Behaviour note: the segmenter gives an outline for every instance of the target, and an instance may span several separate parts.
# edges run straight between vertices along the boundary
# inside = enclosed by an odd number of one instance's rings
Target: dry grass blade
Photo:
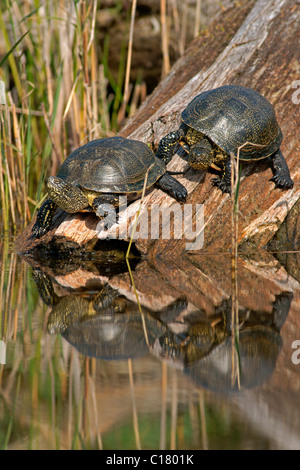
[[[161,16],[162,38],[162,43],[163,63],[162,78],[163,78],[169,73],[170,69],[169,47],[168,44],[168,34],[166,18],[166,0],[160,0]]]
[[[149,345],[149,341],[148,336],[146,324],[144,316],[142,309],[137,292],[134,281],[132,273],[130,266],[129,259],[130,251],[137,225],[141,209],[145,195],[149,173],[155,163],[153,163],[146,172],[143,187],[140,204],[136,215],[132,231],[130,238],[129,244],[126,255],[126,261],[132,285],[134,290],[142,320],[144,334],[145,336],[146,344]]]
[[[87,47],[87,48],[88,53],[94,41],[95,33],[96,18],[97,6],[97,0],[94,0],[93,3],[93,10],[91,26],[90,38]]]
[[[201,434],[202,446],[203,450],[208,450],[208,442],[207,429],[205,411],[204,391],[202,390],[200,391],[199,392],[199,407],[200,411],[201,429]]]
[[[136,405],[135,397],[134,392],[134,384],[133,377],[132,360],[128,358],[128,368],[129,374],[130,388],[132,401],[133,413],[134,430],[136,442],[136,446],[138,450],[141,450],[140,434],[139,433],[138,421]]]
[[[72,87],[67,103],[63,114],[63,120],[65,121],[67,117],[72,101],[74,96],[77,84],[80,76],[82,72],[82,69],[78,70],[78,71]]]
[[[133,0],[132,5],[131,16],[130,29],[128,47],[127,60],[125,77],[124,92],[123,102],[120,111],[118,118],[119,124],[122,123],[125,117],[126,107],[129,101],[130,87],[129,87],[131,63],[132,59],[133,34],[134,30],[134,23],[135,19],[136,9],[137,0]]]
[[[200,29],[201,17],[201,8],[202,0],[197,0],[196,4],[195,19],[194,37],[197,37],[199,33]]]
[[[239,306],[238,301],[238,235],[239,211],[238,200],[240,180],[240,153],[242,149],[247,146],[250,146],[262,148],[265,146],[247,141],[237,149],[237,156],[231,155],[231,189],[232,211],[232,242],[231,251],[232,273],[232,309],[231,316],[232,338],[232,383],[237,382],[239,388],[240,384],[239,361],[239,317],[238,310]]]
[[[236,349],[238,346],[238,287],[237,279],[238,247],[238,198],[240,178],[239,171],[239,165],[240,149],[238,147],[237,156],[231,155],[231,188],[232,210],[232,249],[231,253],[232,273],[232,308],[231,317],[232,339],[232,386],[235,382],[237,377],[239,377],[239,364],[237,360],[237,353]]]

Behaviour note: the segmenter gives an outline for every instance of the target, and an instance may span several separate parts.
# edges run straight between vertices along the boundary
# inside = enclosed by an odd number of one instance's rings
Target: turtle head
[[[190,149],[188,161],[191,167],[195,169],[202,170],[202,171],[206,170],[210,167],[213,162],[213,150],[212,146],[208,140],[204,139],[199,142],[191,147]]]
[[[88,201],[79,187],[60,178],[55,176],[49,176],[46,182],[47,190],[50,198],[54,202],[62,209],[70,213],[74,213],[79,211],[88,206]]]

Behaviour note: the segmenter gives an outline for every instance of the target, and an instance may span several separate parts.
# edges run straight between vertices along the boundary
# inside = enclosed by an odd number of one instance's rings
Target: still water
[[[43,266],[31,259],[23,259],[14,252],[14,244],[1,242],[0,391],[0,449],[178,449],[300,449],[300,410],[299,403],[300,381],[300,280],[297,269],[290,269],[269,253],[256,254],[254,258],[240,256],[238,264],[238,327],[234,342],[232,334],[231,261],[228,255],[194,255],[181,260],[157,260],[156,266],[134,256],[128,265],[123,258],[102,260],[98,253],[88,258],[44,260]],[[295,253],[292,264],[297,265],[299,253]]]

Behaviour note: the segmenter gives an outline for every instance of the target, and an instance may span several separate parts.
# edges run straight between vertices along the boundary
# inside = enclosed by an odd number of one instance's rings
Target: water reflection
[[[96,294],[86,296],[68,295],[56,296],[50,277],[37,268],[33,274],[41,297],[46,304],[52,307],[48,320],[48,333],[53,334],[59,333],[82,354],[106,360],[143,357],[149,352],[162,359],[168,358],[169,367],[181,365],[182,371],[190,376],[197,384],[212,390],[220,391],[237,390],[260,385],[270,377],[276,366],[276,361],[282,346],[280,331],[287,317],[293,297],[292,292],[284,292],[276,296],[271,312],[255,311],[243,308],[239,309],[238,337],[233,342],[231,321],[232,313],[231,299],[226,300],[216,307],[213,314],[208,319],[203,311],[194,311],[180,320],[181,315],[187,307],[186,298],[179,298],[159,311],[152,311],[148,308],[142,308],[135,302],[131,301],[107,284]],[[232,368],[234,356],[237,360],[237,369]]]
[[[300,337],[299,321],[299,283],[269,254],[250,259],[243,257],[239,259],[239,329],[233,329],[230,288],[230,256],[199,255],[174,261],[157,259],[155,266],[142,259],[134,259],[131,274],[124,259],[119,258],[114,272],[111,261],[102,263],[99,257],[38,261],[27,258],[27,263],[6,252],[3,260],[1,276],[2,338],[6,351],[5,364],[1,365],[0,385],[1,395],[1,448],[84,448],[126,449],[145,448],[157,449],[238,448],[300,448],[300,413],[298,409],[299,365],[291,363],[292,342]]]
[[[283,293],[276,298],[270,315],[264,312],[241,309],[239,313],[239,321],[238,340],[234,343],[227,333],[221,340],[213,338],[215,347],[200,360],[188,360],[185,371],[195,380],[197,384],[209,389],[219,391],[237,390],[259,386],[268,380],[275,370],[277,359],[282,347],[283,342],[280,334],[280,330],[288,314],[293,296],[292,293]],[[191,352],[187,350],[188,358],[190,353],[193,358],[199,354],[193,344]],[[233,366],[233,357],[236,357],[237,365],[236,370]]]

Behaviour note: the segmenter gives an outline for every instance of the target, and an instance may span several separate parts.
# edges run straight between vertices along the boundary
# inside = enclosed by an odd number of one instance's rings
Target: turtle
[[[193,169],[206,170],[210,167],[222,172],[219,176],[213,179],[213,185],[217,187],[224,193],[231,193],[231,156],[243,161],[252,162],[256,160],[269,159],[273,173],[271,180],[278,187],[284,190],[293,188],[293,184],[287,164],[281,152],[282,133],[277,121],[274,109],[271,103],[257,91],[246,87],[234,85],[226,85],[206,91],[196,96],[183,111],[181,115],[182,122],[178,130],[172,132],[163,137],[159,143],[157,155],[167,164],[174,154],[179,142],[188,153],[188,163]]]
[[[275,296],[275,300],[272,304],[272,311],[263,309],[253,310],[239,305],[238,318],[238,324],[232,324],[232,297],[223,300],[207,318],[203,317],[203,311],[193,312],[192,317],[186,316],[184,322],[189,326],[184,334],[179,334],[169,330],[158,340],[161,346],[160,356],[181,363],[183,372],[189,376],[195,383],[204,388],[220,392],[231,391],[238,391],[242,388],[249,388],[260,385],[266,381],[274,371],[283,342],[280,332],[288,316],[294,296],[291,291],[284,291]],[[238,341],[233,341],[236,327],[238,331]],[[234,367],[234,363],[238,368]]]
[[[123,359],[131,357],[140,357],[146,354],[150,348],[155,348],[157,339],[168,330],[168,322],[174,321],[187,306],[187,299],[183,296],[179,297],[166,306],[156,310],[143,306],[143,318],[137,303],[123,295],[117,289],[106,283],[97,292],[84,289],[79,291],[60,290],[60,296],[55,293],[55,281],[40,268],[33,268],[32,276],[36,284],[37,290],[44,304],[52,308],[48,317],[47,330],[50,335],[60,334],[80,352],[88,356],[109,359]],[[145,327],[147,333],[145,337]]]
[[[38,211],[36,221],[32,229],[32,236],[39,239],[50,230],[53,216],[57,206],[69,213],[74,213],[88,211],[94,211],[99,218],[103,219],[108,213],[103,209],[111,206],[117,208],[119,204],[119,195],[125,195],[131,201],[139,198],[143,192],[146,176],[147,180],[146,190],[154,185],[167,193],[181,203],[185,202],[187,195],[187,189],[168,173],[164,162],[154,154],[147,144],[137,140],[129,139],[119,136],[114,136],[91,141],[75,150],[65,159],[56,176],[49,176],[46,182],[48,197]]]
[[[175,332],[168,330],[159,340],[163,354],[173,358],[181,358],[187,363],[199,360],[209,354],[215,347],[224,342],[227,338],[231,336],[235,326],[232,323],[232,297],[222,300],[221,304],[216,306],[213,313],[208,318],[204,311],[200,310],[190,317],[185,317],[185,324],[188,326],[185,332]],[[259,327],[259,329],[263,327],[274,330],[279,333],[288,315],[293,298],[293,293],[289,291],[285,291],[275,296],[275,300],[272,305],[272,313],[267,314],[262,310],[257,311],[242,307],[239,307],[238,315],[239,323],[239,331],[246,329]]]

